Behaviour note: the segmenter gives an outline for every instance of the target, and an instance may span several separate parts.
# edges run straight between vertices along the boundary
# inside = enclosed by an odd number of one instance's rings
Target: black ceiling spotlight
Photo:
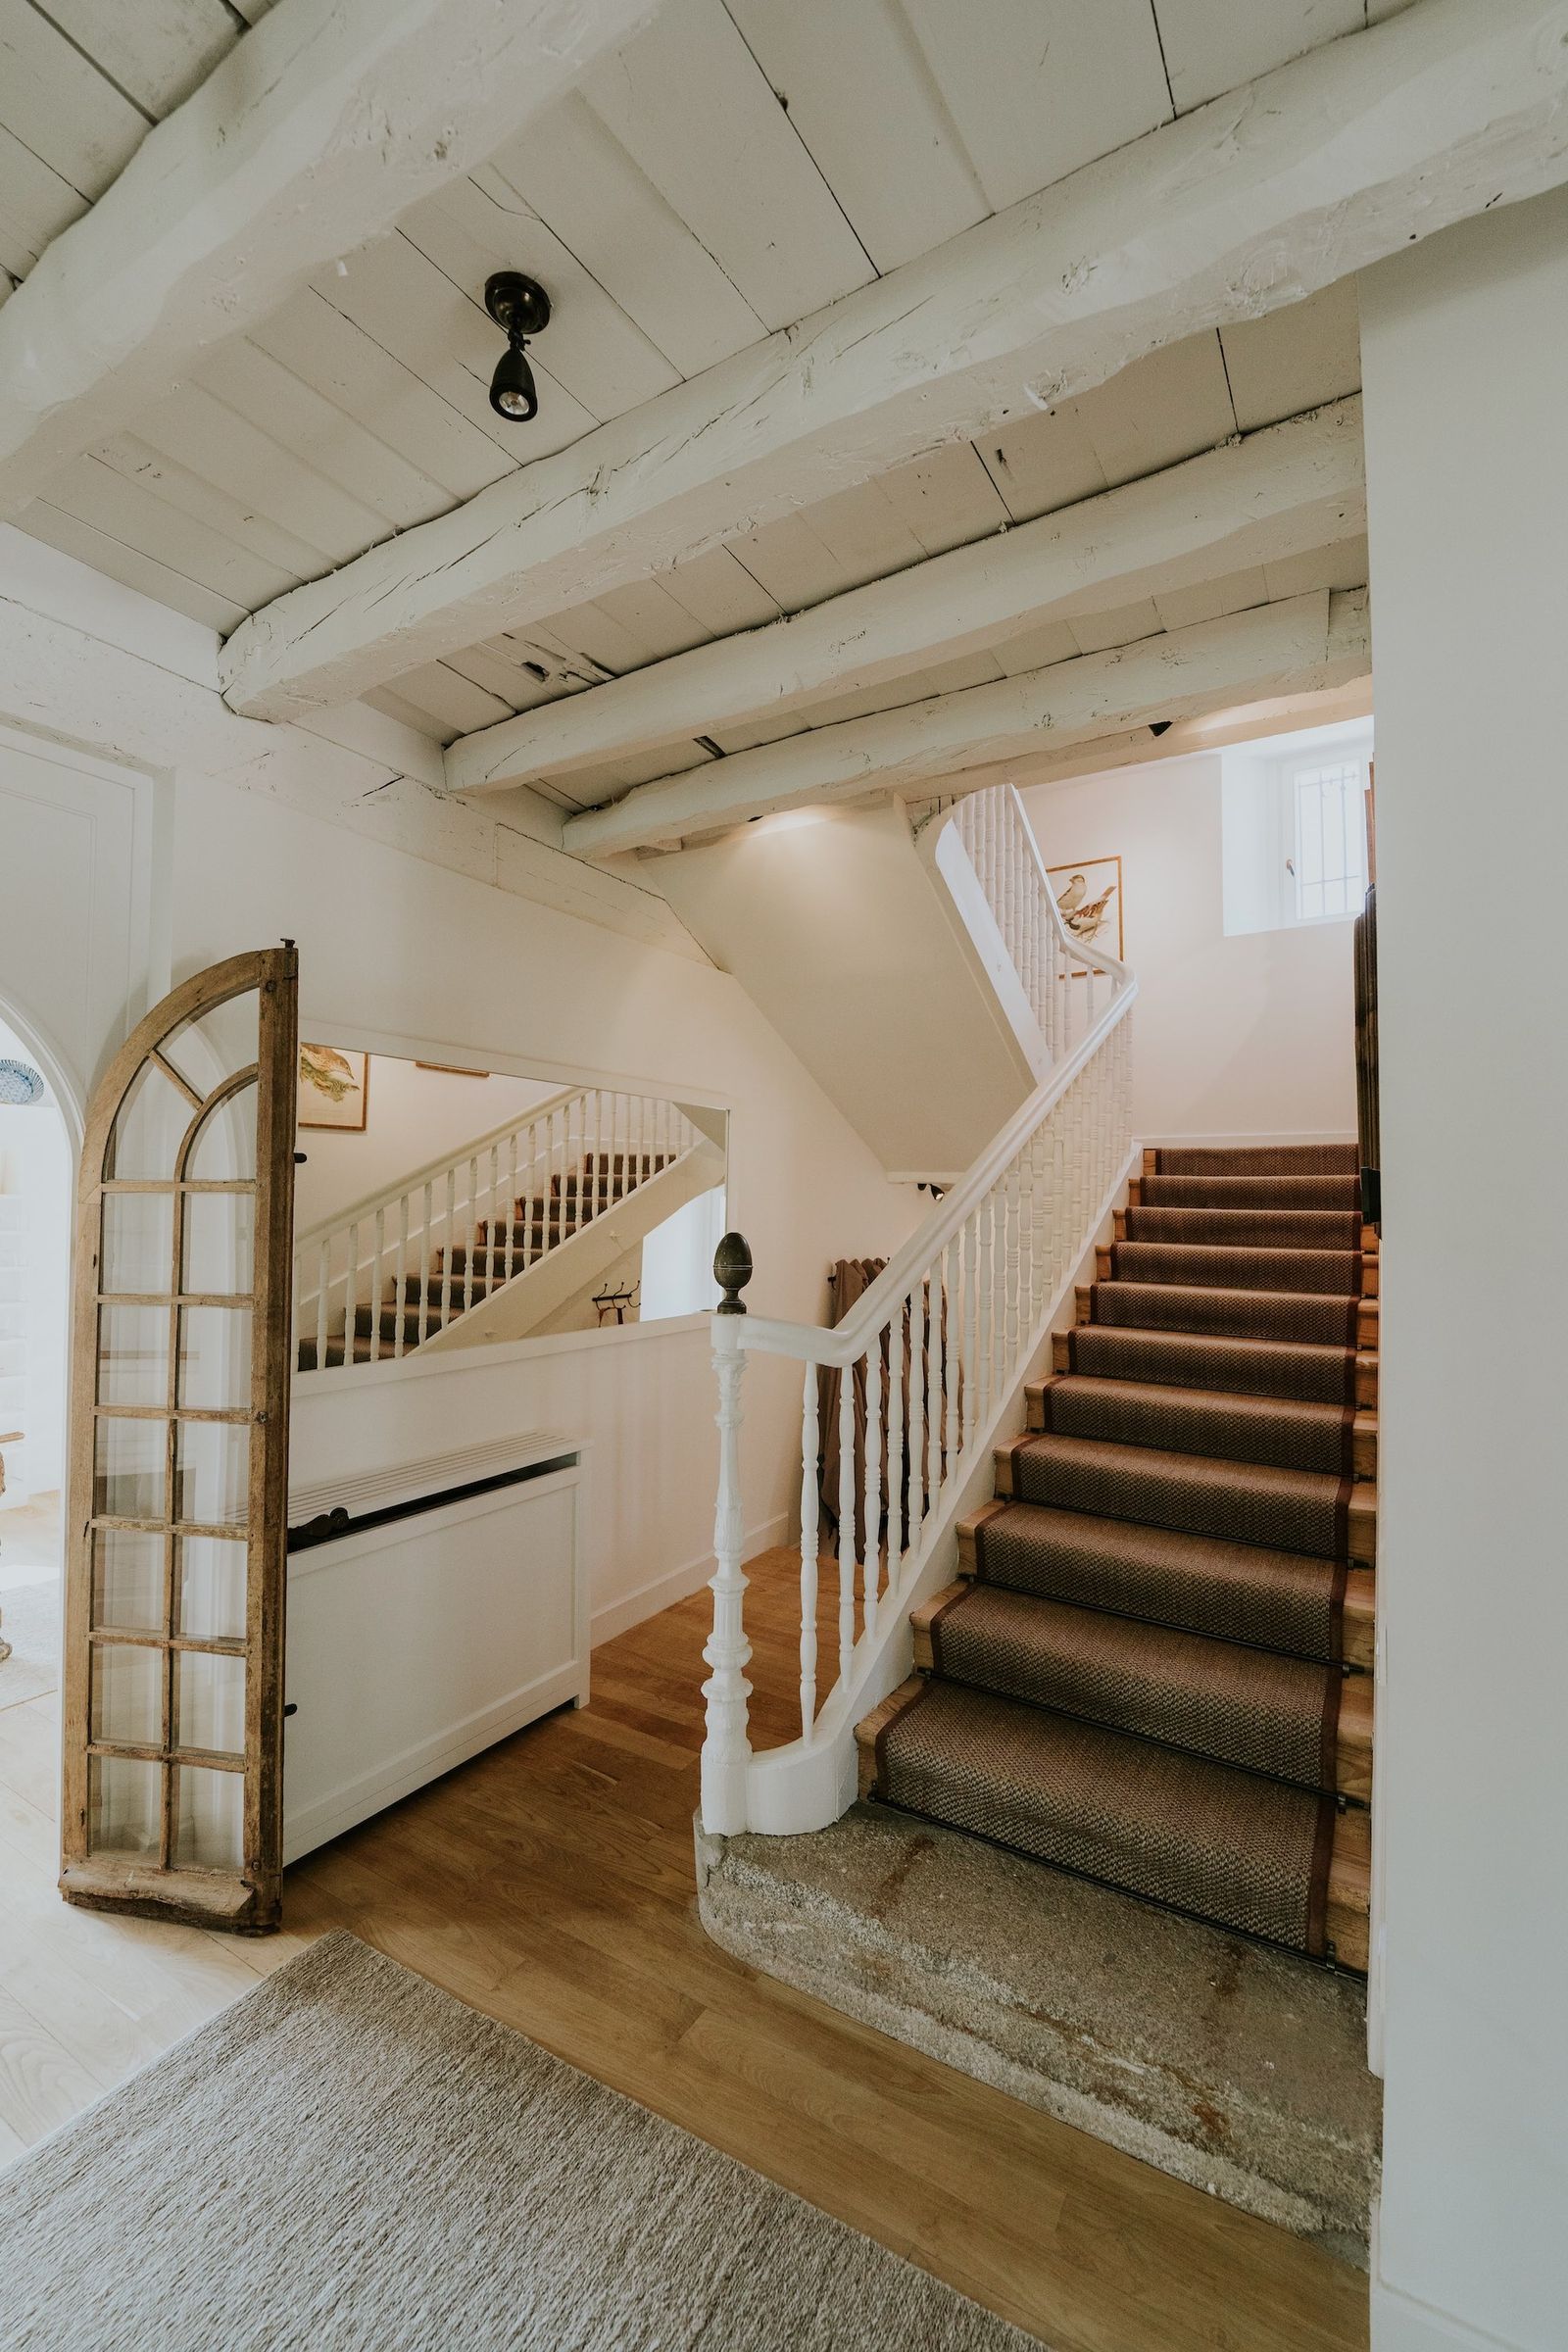
[[[526,340],[543,332],[552,315],[549,296],[535,280],[517,271],[501,271],[490,275],[485,287],[485,309],[508,337],[508,347],[494,372],[489,395],[492,408],[509,421],[528,421],[537,415],[538,400],[534,377],[524,353]]]

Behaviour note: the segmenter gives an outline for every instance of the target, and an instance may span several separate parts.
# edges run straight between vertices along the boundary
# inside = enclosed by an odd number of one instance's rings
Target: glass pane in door
[[[286,948],[236,958],[185,984],[142,1023],[112,1067],[90,1112],[79,1198],[81,1262],[98,1273],[77,1314],[73,1390],[72,1554],[68,1564],[67,1714],[78,1745],[68,1749],[62,1887],[89,1902],[152,1902],[206,1925],[274,1926],[280,1872],[280,1663],[288,1378],[286,1361],[269,1362],[259,1335],[287,1327],[296,1026],[294,952]]]

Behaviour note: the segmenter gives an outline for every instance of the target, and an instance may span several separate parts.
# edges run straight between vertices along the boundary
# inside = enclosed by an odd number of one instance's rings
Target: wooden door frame
[[[89,1104],[78,1164],[73,1287],[66,1547],[61,1892],[74,1903],[130,1911],[185,1924],[259,1933],[277,1927],[281,1903],[282,1721],[294,1111],[297,1054],[297,955],[291,942],[236,956],[196,974],[154,1005],[114,1056]],[[173,1775],[179,1764],[173,1714],[174,1550],[179,1519],[172,1459],[177,1423],[171,1409],[165,1513],[159,1529],[165,1544],[163,1740],[151,1757],[163,1770],[160,1859],[90,1852],[88,1784],[91,1753],[92,1549],[98,1392],[100,1267],[107,1158],[117,1118],[136,1073],[156,1057],[193,1108],[168,1179],[149,1180],[141,1189],[172,1194],[170,1397],[176,1399],[183,1232],[179,1182],[196,1138],[210,1113],[254,1075],[258,1084],[249,1405],[244,1799],[241,1864],[237,1873],[171,1867]],[[253,991],[258,997],[258,1060],[200,1099],[157,1050],[178,1026]],[[232,1414],[193,1411],[186,1417],[232,1419]]]

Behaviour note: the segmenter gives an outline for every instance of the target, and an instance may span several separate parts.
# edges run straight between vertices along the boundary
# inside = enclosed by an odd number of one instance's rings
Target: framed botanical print
[[[1082,944],[1085,951],[1096,948],[1119,960],[1125,959],[1122,865],[1120,855],[1049,866],[1046,872],[1069,935]]]
[[[297,1125],[302,1128],[365,1131],[368,1117],[368,1054],[302,1042],[299,1049],[297,1100]]]

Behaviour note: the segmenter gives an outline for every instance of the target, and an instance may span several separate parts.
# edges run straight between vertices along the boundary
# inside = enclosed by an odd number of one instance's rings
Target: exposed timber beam
[[[404,670],[635,580],[915,456],[1086,390],[1166,342],[1286,305],[1480,209],[1529,196],[1568,179],[1568,0],[1425,0],[1400,15],[1336,41],[1137,141],[486,490],[467,503],[280,597],[237,628],[223,652],[224,692],[236,710],[276,718],[358,696]]]
[[[656,0],[278,0],[194,93],[148,135],[122,173],[91,210],[54,241],[0,314],[0,515],[18,513],[53,471],[120,430],[191,372],[218,343],[263,319],[324,265],[388,228],[403,210],[489,155],[512,132],[562,95],[602,51],[622,41],[652,10]]]
[[[988,646],[1003,636],[1054,619],[1109,610],[1338,542],[1366,529],[1360,398],[1356,396],[829,600],[794,617],[709,644],[489,727],[447,748],[447,788],[472,794],[630,755],[799,707],[829,694],[855,692]]]
[[[1004,777],[1021,791],[1119,767],[1175,760],[1311,728],[1327,728],[1369,718],[1373,710],[1370,670],[1346,685],[1279,696],[1238,706],[1232,702],[1177,721],[1155,737],[1149,725],[1088,740],[1030,761],[1010,763]]]
[[[994,781],[998,764],[1161,719],[1180,719],[1231,703],[1306,692],[1347,682],[1370,667],[1367,592],[1325,590],[1146,639],[1115,651],[1065,662],[1032,673],[941,696],[883,714],[827,726],[639,787],[613,805],[567,819],[562,843],[571,855],[600,857],[659,845],[796,808],[860,799],[876,793],[958,792]],[[966,784],[973,769],[993,770]]]

